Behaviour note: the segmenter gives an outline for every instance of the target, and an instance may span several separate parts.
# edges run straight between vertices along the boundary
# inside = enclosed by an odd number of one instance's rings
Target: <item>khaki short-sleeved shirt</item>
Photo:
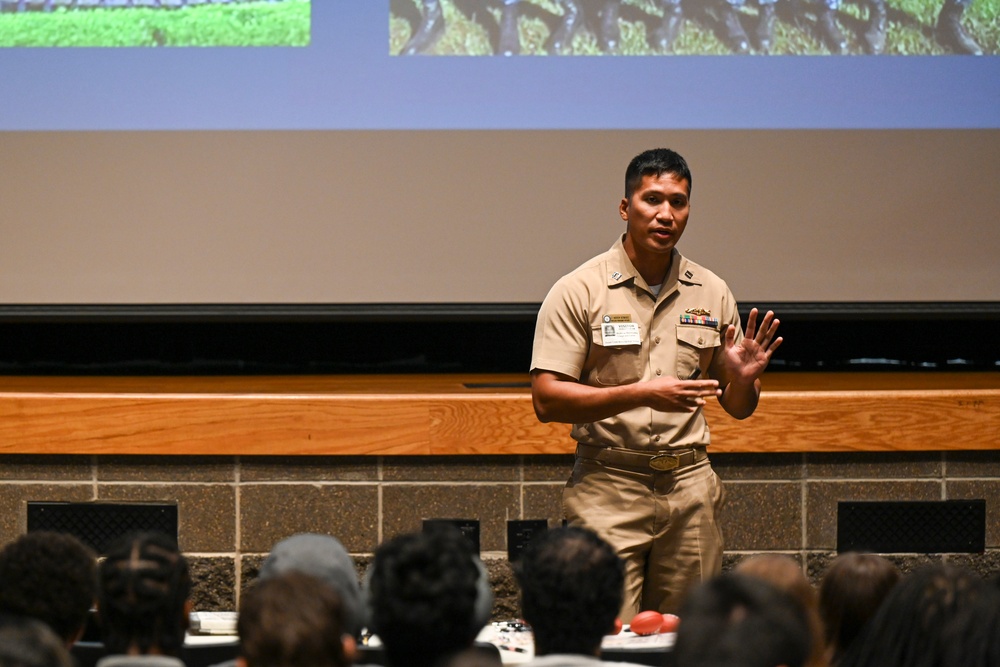
[[[657,298],[630,262],[623,248],[623,236],[607,252],[595,257],[555,283],[541,306],[535,329],[531,369],[557,372],[594,387],[622,385],[667,376],[688,379],[699,368],[702,378],[713,377],[712,365],[721,347],[726,324],[736,326],[737,344],[743,337],[736,301],[724,281],[712,272],[674,252],[670,271]],[[584,444],[646,450],[654,450],[709,445],[709,429],[701,408],[693,413],[666,413],[647,408],[637,408],[597,422],[573,425],[571,437]]]

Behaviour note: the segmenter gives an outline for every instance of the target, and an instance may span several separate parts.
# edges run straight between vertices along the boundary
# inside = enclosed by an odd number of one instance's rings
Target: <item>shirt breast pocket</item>
[[[614,386],[638,382],[642,376],[642,345],[628,345],[609,347],[602,345],[603,340],[602,327],[592,327],[591,359],[589,365],[594,369],[592,377],[598,385]]]
[[[677,354],[676,377],[680,379],[686,379],[691,377],[699,368],[702,373],[706,373],[714,351],[721,343],[721,336],[718,330],[702,326],[677,325],[676,333],[677,341]]]

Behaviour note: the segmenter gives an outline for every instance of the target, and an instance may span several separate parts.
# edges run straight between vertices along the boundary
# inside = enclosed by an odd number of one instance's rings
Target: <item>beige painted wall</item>
[[[0,133],[0,304],[538,302],[556,278],[610,245],[623,226],[616,212],[625,164],[638,151],[656,145],[673,146],[688,158],[694,172],[693,210],[681,251],[721,273],[743,304],[765,301],[998,300],[1000,229],[995,203],[1000,174],[1000,130],[976,131],[664,131],[296,132]]]

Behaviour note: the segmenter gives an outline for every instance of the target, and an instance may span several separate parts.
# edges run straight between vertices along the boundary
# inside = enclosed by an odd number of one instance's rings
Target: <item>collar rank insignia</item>
[[[700,308],[691,308],[686,310],[684,314],[680,316],[680,323],[683,324],[703,326],[714,328],[718,328],[719,324],[718,318],[711,317],[710,311]]]

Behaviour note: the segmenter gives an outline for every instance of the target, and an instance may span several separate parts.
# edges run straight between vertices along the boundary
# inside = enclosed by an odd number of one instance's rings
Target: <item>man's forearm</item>
[[[536,414],[541,422],[586,423],[601,420],[641,406],[642,388],[640,383],[608,387],[594,387],[571,381],[559,379],[552,374],[537,374],[532,376],[532,396]]]
[[[720,405],[725,409],[728,414],[737,419],[744,419],[752,415],[758,404],[760,389],[760,384],[759,380],[749,385],[740,385],[733,383],[726,385],[719,400]]]

